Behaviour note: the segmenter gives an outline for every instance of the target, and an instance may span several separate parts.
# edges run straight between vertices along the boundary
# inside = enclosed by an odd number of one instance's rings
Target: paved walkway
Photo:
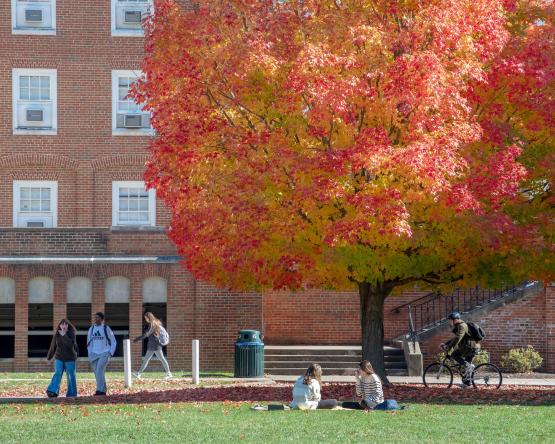
[[[503,385],[536,386],[553,386],[555,389],[555,374],[546,374],[541,377],[526,378],[518,377],[513,377],[504,374]],[[422,377],[396,376],[389,376],[389,381],[394,384],[422,384]],[[343,376],[337,375],[329,376],[324,375],[321,379],[325,382],[355,383],[355,376]],[[293,382],[297,379],[299,375],[276,375],[274,376],[268,376],[276,382]],[[454,383],[461,382],[454,379]]]

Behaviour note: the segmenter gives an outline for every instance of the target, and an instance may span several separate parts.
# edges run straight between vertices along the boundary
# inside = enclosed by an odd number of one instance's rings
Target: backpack
[[[160,326],[160,330],[158,338],[159,343],[163,346],[167,346],[169,344],[170,340],[170,339],[169,335],[167,331],[164,327]]]
[[[476,341],[474,342],[479,342],[483,340],[486,336],[486,335],[484,331],[481,327],[481,326],[475,323],[471,322],[469,322],[468,324],[467,322],[468,330],[468,334],[472,340]]]

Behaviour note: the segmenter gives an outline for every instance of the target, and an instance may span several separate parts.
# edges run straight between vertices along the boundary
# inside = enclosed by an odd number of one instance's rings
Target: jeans
[[[140,369],[138,372],[139,375],[144,372],[153,356],[156,355],[162,364],[167,375],[171,375],[169,365],[161,349],[157,350],[148,350],[143,358],[142,364]]]
[[[374,403],[369,404],[364,400],[363,400],[359,402],[351,401],[346,401],[341,404],[341,405],[344,409],[365,410],[372,409],[378,404]]]
[[[107,389],[105,376],[106,368],[109,362],[110,358],[110,353],[107,352],[102,354],[96,354],[92,353],[89,357],[89,359],[93,373],[95,374],[96,384],[96,391],[99,392],[106,393]]]
[[[318,404],[317,409],[331,409],[335,408],[338,404],[337,400],[333,399],[327,399],[325,400],[320,400]]]
[[[66,397],[77,397],[76,370],[76,361],[69,361],[65,362],[57,359],[56,358],[54,367],[55,371],[50,384],[47,389],[48,392],[52,392],[58,395],[59,393],[60,386],[64,371],[66,372],[67,382],[67,388]]]

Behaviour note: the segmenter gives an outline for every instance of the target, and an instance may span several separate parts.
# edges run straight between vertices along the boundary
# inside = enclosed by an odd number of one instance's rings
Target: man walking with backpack
[[[106,326],[104,322],[105,316],[101,311],[95,314],[94,324],[89,329],[87,337],[87,342],[88,356],[91,367],[95,375],[96,383],[96,389],[95,396],[102,396],[106,395],[107,389],[105,376],[106,368],[109,362],[110,358],[114,355],[116,347],[116,339],[113,332],[110,327]]]
[[[471,386],[471,377],[475,367],[472,363],[473,358],[480,350],[480,341],[486,336],[480,327],[474,324],[468,324],[461,319],[461,314],[455,310],[448,317],[449,322],[453,329],[452,331],[455,337],[449,341],[441,345],[441,348],[446,351],[448,357],[452,357],[456,362],[464,366],[465,370],[462,383],[463,388]]]

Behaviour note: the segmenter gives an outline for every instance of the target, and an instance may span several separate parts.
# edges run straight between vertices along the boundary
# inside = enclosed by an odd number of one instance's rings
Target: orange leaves
[[[541,247],[549,232],[539,235],[534,225],[549,218],[548,199],[539,191],[534,202],[535,222],[525,221],[522,189],[552,180],[553,102],[553,27],[540,1],[532,3],[483,0],[396,2],[338,2],[204,1],[195,13],[177,8],[173,0],[158,0],[156,13],[149,24],[143,68],[147,79],[136,87],[137,96],[151,112],[158,137],[152,144],[146,179],[173,212],[169,232],[194,275],[222,286],[239,289],[319,286],[344,287],[354,280],[381,281],[390,275],[383,268],[392,253],[400,259],[394,274],[399,277],[422,277],[415,269],[437,274],[453,268],[453,262],[469,276],[484,266],[476,252],[481,244],[488,261],[499,252]],[[535,32],[522,33],[526,14],[543,18],[543,26],[528,24]]]

